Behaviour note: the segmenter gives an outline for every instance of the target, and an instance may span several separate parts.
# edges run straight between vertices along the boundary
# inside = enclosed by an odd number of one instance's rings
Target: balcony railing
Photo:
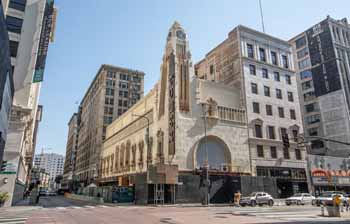
[[[241,123],[245,123],[245,110],[233,108],[230,108],[219,106],[218,107],[217,115],[220,120],[232,121]]]

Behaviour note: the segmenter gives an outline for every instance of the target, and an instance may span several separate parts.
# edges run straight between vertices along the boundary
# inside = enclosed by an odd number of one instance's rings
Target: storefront
[[[296,193],[304,192],[308,192],[308,188],[305,169],[298,168],[280,167],[265,167],[259,166],[261,167],[257,167],[257,176],[268,177],[275,179],[275,184],[277,185],[278,195],[279,198],[284,198],[289,197]]]
[[[350,192],[350,159],[346,158],[325,156],[309,155],[308,158],[309,170],[310,168],[311,183],[316,195],[317,195],[324,191],[342,191],[348,193]]]

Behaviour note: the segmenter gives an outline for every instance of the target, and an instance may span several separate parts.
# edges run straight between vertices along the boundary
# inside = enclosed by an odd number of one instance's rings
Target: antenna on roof
[[[262,7],[261,0],[259,0],[260,13],[261,17],[262,29],[265,34],[265,28],[264,23],[263,12]]]

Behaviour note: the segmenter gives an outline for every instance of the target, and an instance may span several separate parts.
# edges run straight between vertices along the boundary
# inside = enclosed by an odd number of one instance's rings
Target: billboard
[[[44,13],[43,17],[42,26],[39,43],[35,68],[33,79],[33,83],[39,82],[43,81],[43,78],[47,53],[51,35],[52,25],[53,27],[54,6],[54,0],[46,0],[45,10]]]
[[[308,162],[312,180],[314,185],[323,185],[350,186],[350,159],[348,158],[334,157],[328,156],[308,155]]]

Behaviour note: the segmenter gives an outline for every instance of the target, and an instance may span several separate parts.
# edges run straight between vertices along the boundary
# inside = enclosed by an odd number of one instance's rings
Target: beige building
[[[107,127],[106,137],[101,155],[100,172],[100,185],[117,185],[122,186],[135,185],[135,195],[137,203],[158,202],[181,202],[200,201],[203,177],[198,176],[200,168],[209,166],[211,175],[216,175],[218,187],[213,187],[211,201],[216,200],[217,195],[221,195],[223,176],[231,180],[226,183],[235,183],[235,176],[247,175],[251,173],[245,110],[241,107],[239,90],[221,84],[199,79],[195,76],[187,36],[182,27],[176,21],[168,33],[161,71],[160,79],[151,91],[142,99]],[[232,190],[238,190],[238,186],[232,186]]]
[[[68,124],[68,132],[66,148],[66,153],[64,165],[63,176],[62,184],[62,188],[67,189],[69,189],[73,179],[73,175],[75,174],[75,168],[76,158],[78,143],[78,126],[80,122],[80,118],[79,113],[74,113],[71,118]]]
[[[123,68],[109,65],[102,65],[96,75],[80,104],[80,122],[78,128],[79,135],[78,140],[77,156],[75,166],[76,170],[75,174],[79,177],[80,182],[87,184],[91,183],[98,175],[98,165],[103,141],[106,136],[106,129],[107,125],[124,113],[143,96],[144,82],[144,73],[140,71]]]
[[[299,102],[296,74],[294,70],[294,66],[291,45],[285,41],[240,25],[231,31],[225,40],[207,54],[203,60],[196,64],[196,75],[200,78],[214,82],[224,84],[240,90],[240,100],[242,107],[246,110],[249,133],[249,152],[251,160],[251,168],[253,175],[272,178],[276,181],[279,193],[277,197],[287,197],[296,192],[307,191],[305,150],[297,145],[298,134],[303,133],[303,128]]]

